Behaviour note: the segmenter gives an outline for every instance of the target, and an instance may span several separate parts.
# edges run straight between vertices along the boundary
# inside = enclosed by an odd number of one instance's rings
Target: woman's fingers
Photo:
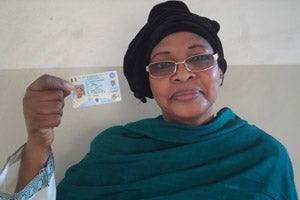
[[[29,137],[29,139],[35,138],[34,142],[35,141],[39,141],[41,143],[49,141],[53,142],[53,128],[59,126],[63,112],[64,102],[64,98],[69,95],[73,87],[71,83],[60,78],[48,75],[43,75],[34,81],[27,89],[23,99],[23,109],[24,115]]]

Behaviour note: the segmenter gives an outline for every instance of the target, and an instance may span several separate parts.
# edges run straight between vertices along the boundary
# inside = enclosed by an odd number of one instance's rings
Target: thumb
[[[52,76],[46,74],[41,76],[37,79],[30,85],[28,89],[34,91],[50,90],[53,89],[63,90],[65,96],[69,95],[70,91],[73,89],[73,85],[69,82],[58,77]]]

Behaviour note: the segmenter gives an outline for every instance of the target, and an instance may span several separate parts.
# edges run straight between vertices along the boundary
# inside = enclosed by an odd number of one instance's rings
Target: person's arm
[[[59,126],[63,112],[64,102],[64,98],[69,95],[73,87],[70,83],[59,78],[48,75],[43,75],[33,82],[27,89],[23,101],[23,110],[27,129],[28,137],[22,157],[17,184],[15,192],[22,190],[31,180],[39,174],[42,168],[46,163],[50,154],[50,148],[54,138],[54,133],[53,128]]]
[[[46,148],[40,147],[35,147],[35,146],[28,143],[27,142],[24,148],[24,149],[20,166],[18,179],[16,187],[15,192],[18,192],[24,188],[32,179],[38,175],[43,168],[45,166],[50,154],[50,147]]]
[[[25,188],[15,194],[14,190],[15,191],[19,168],[20,168],[20,164],[25,145],[21,146],[16,152],[9,157],[4,167],[0,172],[0,200],[9,200],[13,199],[15,200],[20,199],[33,200],[37,200],[41,199],[46,200],[56,200],[56,193],[55,174],[54,169],[55,171],[54,159],[51,151],[50,156],[47,162],[47,165],[42,168],[37,176],[27,184]]]

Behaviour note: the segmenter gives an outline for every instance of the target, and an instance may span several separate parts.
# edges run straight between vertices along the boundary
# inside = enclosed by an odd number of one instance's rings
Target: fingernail
[[[71,91],[74,87],[70,82],[65,82],[64,85],[67,89]]]

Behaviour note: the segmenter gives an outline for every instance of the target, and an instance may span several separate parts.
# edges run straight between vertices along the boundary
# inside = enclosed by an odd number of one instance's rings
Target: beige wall
[[[104,1],[92,0],[88,1],[70,0],[36,1],[32,0],[24,1],[11,0],[0,2],[0,84],[3,88],[0,103],[0,125],[1,129],[0,152],[0,165],[4,164],[7,156],[26,141],[26,135],[22,112],[22,99],[25,90],[29,83],[42,74],[47,73],[66,78],[74,75],[112,70],[118,70],[120,79],[122,98],[121,102],[74,110],[71,106],[67,97],[62,123],[60,127],[56,129],[56,137],[53,149],[56,160],[57,181],[61,179],[67,167],[81,159],[88,150],[90,141],[102,130],[116,124],[122,124],[139,119],[158,115],[159,111],[154,102],[143,104],[133,97],[123,76],[121,67],[110,67],[122,65],[122,58],[129,42],[146,19],[146,15],[153,4],[161,1],[149,0],[145,1],[133,0],[125,0]],[[300,73],[300,39],[300,22],[299,18],[300,4],[298,0],[244,0],[226,0],[226,4],[221,0],[203,0],[200,5],[198,0],[186,1],[193,11],[203,14],[218,20],[222,25],[221,36],[229,65],[224,84],[216,106],[218,108],[225,106],[231,107],[237,114],[265,130],[283,143],[288,150],[294,164],[295,176],[299,192],[300,178],[300,162],[297,145],[300,141],[298,119],[297,115],[300,111],[300,101],[298,77]]]
[[[152,5],[163,0],[89,0],[85,1],[79,0],[53,0],[49,1],[43,0],[38,1],[34,0],[1,0],[0,5],[0,36],[1,40],[0,51],[0,69],[9,68],[42,68],[65,67],[114,66],[122,66],[122,60],[128,44],[145,22]],[[299,52],[300,40],[300,22],[299,18],[300,0],[203,0],[185,0],[191,10],[217,20],[222,25],[220,33],[228,62],[232,65],[283,64],[300,64]]]

